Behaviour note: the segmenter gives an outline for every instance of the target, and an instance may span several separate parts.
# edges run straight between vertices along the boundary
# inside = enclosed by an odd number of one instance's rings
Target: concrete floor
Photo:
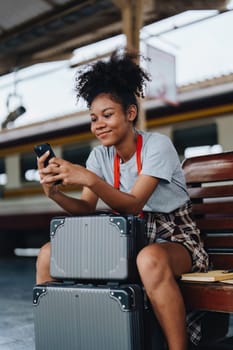
[[[35,258],[13,257],[9,258],[0,258],[0,350],[35,350],[34,337],[33,308],[32,299],[32,292],[35,281]],[[217,344],[200,347],[199,350],[233,350],[233,313],[230,318],[228,333],[228,339]],[[221,324],[221,322],[216,324],[218,328]],[[212,329],[213,334],[216,329]]]
[[[32,291],[35,281],[35,258],[19,258],[8,258],[0,259],[0,350],[35,350],[34,339],[33,308],[32,301]]]

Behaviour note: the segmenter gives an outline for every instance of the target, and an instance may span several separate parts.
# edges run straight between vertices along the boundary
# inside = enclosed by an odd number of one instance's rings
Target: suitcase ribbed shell
[[[34,289],[34,317],[36,350],[62,350],[66,349],[73,350],[143,350],[143,337],[141,320],[142,318],[142,312],[141,308],[143,303],[141,290],[139,286],[135,285],[123,287],[104,287],[83,286],[79,285],[69,286],[65,284],[60,284],[54,285],[53,284],[46,286],[36,286]]]
[[[86,279],[119,280],[125,280],[129,277],[131,273],[135,274],[136,268],[137,235],[144,235],[144,232],[137,232],[136,219],[132,216],[125,217],[119,216],[100,215],[98,216],[88,216],[57,218],[53,219],[51,223],[51,275],[56,278],[67,279],[75,279],[79,280]]]

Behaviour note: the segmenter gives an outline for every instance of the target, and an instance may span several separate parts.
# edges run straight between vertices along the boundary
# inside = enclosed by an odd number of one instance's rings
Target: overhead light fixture
[[[19,117],[26,112],[26,108],[22,105],[22,96],[18,94],[16,90],[17,84],[16,75],[17,69],[14,69],[14,89],[13,93],[8,94],[7,98],[6,105],[8,112],[8,114],[5,119],[2,123],[1,125],[2,129],[4,129],[8,127],[8,124],[12,123]],[[12,104],[12,100],[14,102],[15,99],[18,102],[13,104]],[[11,108],[12,106],[13,105],[13,108]]]
[[[23,106],[21,105],[19,106],[14,110],[9,113],[6,118],[2,123],[1,125],[2,129],[3,129],[7,128],[8,124],[13,122],[20,116],[24,113],[26,112],[26,108]]]

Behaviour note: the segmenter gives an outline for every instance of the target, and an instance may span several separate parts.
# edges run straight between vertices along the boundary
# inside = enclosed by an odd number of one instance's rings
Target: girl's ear
[[[137,116],[137,106],[132,104],[132,105],[129,106],[127,112],[127,117],[130,122],[133,122]]]

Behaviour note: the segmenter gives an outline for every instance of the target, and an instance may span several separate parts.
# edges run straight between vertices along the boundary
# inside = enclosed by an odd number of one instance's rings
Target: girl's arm
[[[94,212],[96,208],[96,204],[98,199],[96,195],[91,191],[87,188],[83,188],[82,194],[80,199],[75,198],[68,196],[62,192],[57,189],[54,193],[50,198],[53,200],[61,207],[67,212],[72,215],[78,215],[89,214]]]
[[[158,183],[159,179],[146,175],[139,175],[130,193],[122,192],[114,188],[103,180],[97,177],[90,185],[89,188],[107,204],[112,208],[120,212],[125,213],[138,214],[148,200],[151,195],[154,191]]]
[[[159,180],[155,177],[144,175],[140,175],[136,181],[130,193],[122,192],[116,189],[92,172],[83,167],[58,158],[53,158],[49,163],[48,167],[41,169],[40,173],[42,174],[42,184],[47,186],[58,180],[61,180],[63,185],[70,185],[74,184],[84,186],[85,189],[82,196],[81,201],[71,198],[56,190],[56,193],[48,196],[51,198],[64,208],[69,208],[69,212],[73,212],[77,213],[77,211],[81,210],[81,205],[84,204],[85,210],[94,210],[98,198],[101,198],[111,208],[120,212],[136,214],[141,210],[157,186]]]

